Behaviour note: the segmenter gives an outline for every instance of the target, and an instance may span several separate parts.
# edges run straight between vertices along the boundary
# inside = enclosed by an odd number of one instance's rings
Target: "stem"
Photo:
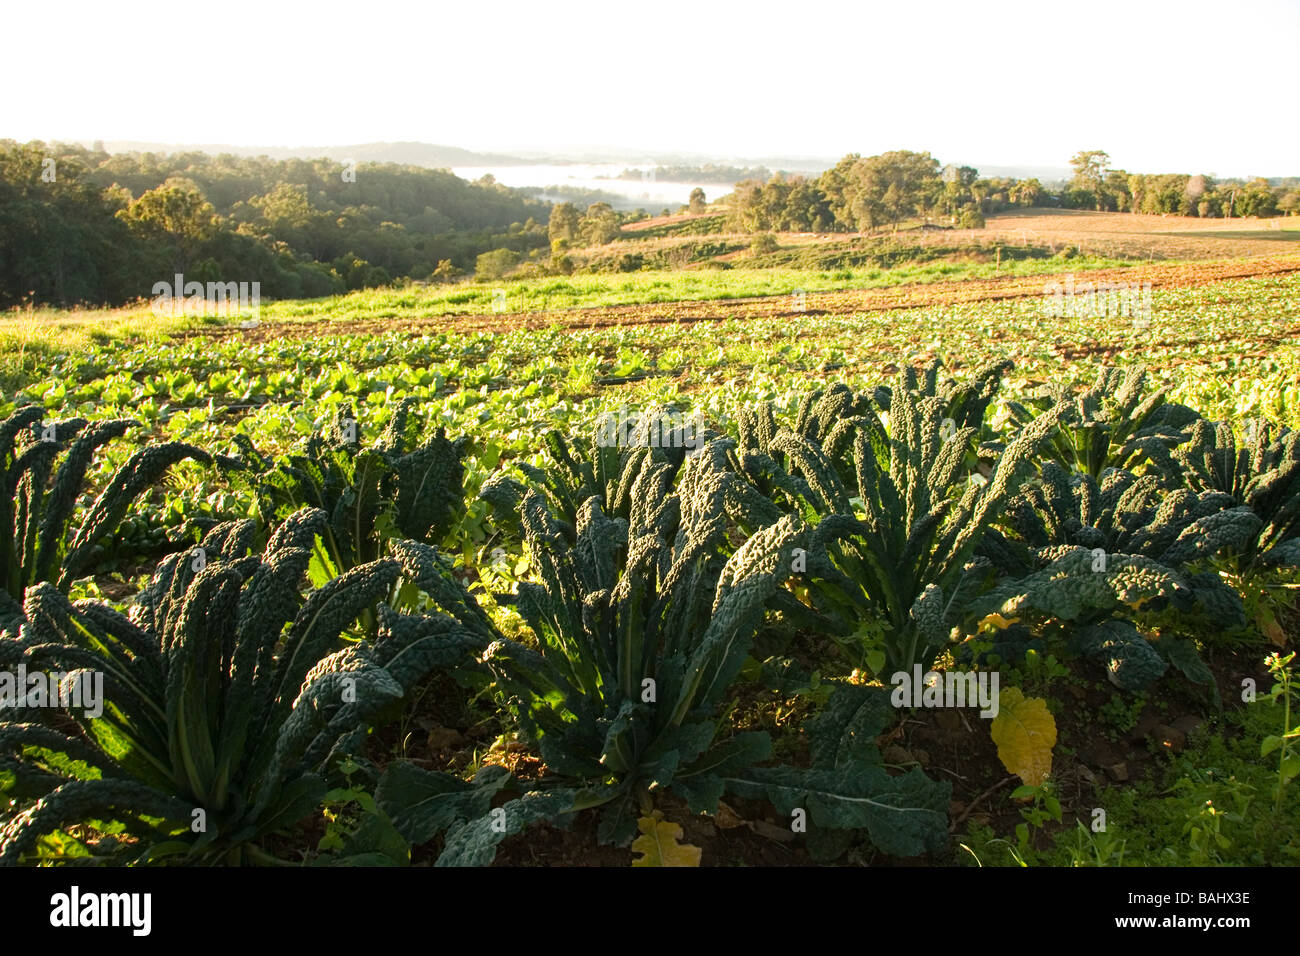
[[[1290,673],[1286,667],[1279,664],[1279,677],[1283,686],[1284,712],[1283,734],[1279,751],[1279,781],[1277,793],[1275,799],[1275,815],[1281,813],[1285,783],[1283,774],[1289,748],[1288,737],[1290,730]]]
[[[252,844],[248,844],[241,848],[249,861],[261,865],[286,867],[299,865],[289,861],[282,860]]]

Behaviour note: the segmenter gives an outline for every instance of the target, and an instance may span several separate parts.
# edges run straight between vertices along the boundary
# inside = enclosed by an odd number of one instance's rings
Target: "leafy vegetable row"
[[[600,807],[599,839],[625,846],[665,790],[707,814],[726,793],[809,814],[808,846],[820,858],[834,857],[859,830],[881,851],[911,856],[944,846],[949,784],[884,769],[874,741],[896,717],[881,686],[842,681],[805,729],[811,744],[808,766],[774,765],[766,732],[734,730],[724,718],[728,697],[762,626],[835,637],[862,670],[881,680],[949,654],[989,667],[1047,639],[1104,664],[1117,687],[1142,689],[1173,665],[1195,683],[1213,684],[1194,644],[1160,625],[1242,627],[1247,623],[1237,583],[1300,559],[1300,437],[1259,427],[1240,448],[1231,429],[1143,389],[1143,373],[1105,371],[1090,391],[1047,395],[1036,406],[1006,403],[1007,435],[992,420],[1003,363],[956,384],[935,364],[862,395],[838,385],[806,396],[788,423],[769,405],[744,411],[732,436],[683,426],[675,408],[647,411],[618,445],[590,436],[547,434],[544,464],[509,464],[484,486],[474,507],[489,509],[494,538],[526,559],[531,578],[496,594],[444,550],[466,522],[462,461],[469,443],[424,431],[406,402],[370,448],[346,407],[297,454],[269,461],[245,441],[234,459],[182,445],[153,445],[134,455],[92,503],[81,488],[95,451],[130,423],[43,422],[43,409],[26,406],[0,425],[4,624],[0,668],[59,671],[67,682],[104,674],[104,708],[0,709],[0,784],[14,807],[0,833],[0,864],[71,852],[48,835],[90,821],[99,839],[74,851],[100,862],[269,862],[278,835],[308,817],[359,766],[381,823],[410,845],[442,838],[441,865],[490,863],[501,840],[539,820],[561,821]],[[197,546],[166,558],[125,615],[107,603],[65,597],[137,496],[182,457],[220,464],[256,501],[256,516],[195,529]],[[471,781],[397,760],[380,768],[366,758],[366,736],[407,707],[411,691],[436,672],[485,687],[548,768],[539,781],[487,766]],[[352,844],[342,860],[374,863],[374,849]]]

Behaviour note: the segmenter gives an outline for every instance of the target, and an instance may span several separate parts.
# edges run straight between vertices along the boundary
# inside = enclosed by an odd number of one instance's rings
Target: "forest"
[[[119,304],[146,295],[157,280],[179,271],[199,281],[259,281],[264,296],[275,298],[316,297],[387,284],[402,276],[454,275],[473,267],[479,253],[499,249],[523,251],[545,245],[549,205],[492,182],[468,183],[447,171],[389,164],[349,165],[329,160],[277,160],[196,153],[111,155],[82,147],[1,140],[0,145],[0,308],[25,302]]]

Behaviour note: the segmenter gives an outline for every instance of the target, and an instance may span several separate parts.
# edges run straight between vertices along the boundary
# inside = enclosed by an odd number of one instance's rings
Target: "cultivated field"
[[[1053,252],[1072,247],[1087,255],[1133,260],[1193,260],[1278,255],[1294,252],[1300,239],[1300,220],[1293,216],[1262,219],[1217,219],[1034,208],[990,215],[983,229],[924,228],[909,222],[896,234],[886,229],[874,233],[840,234],[782,233],[776,236],[783,245],[812,246],[890,236],[921,246],[1002,244],[1012,247],[1041,247]],[[681,214],[644,220],[623,226],[624,237],[708,219],[708,215]],[[748,243],[749,236],[723,231],[715,235],[719,239]]]
[[[1035,273],[984,275],[985,262],[925,275],[733,272],[641,274],[560,279],[389,291],[264,306],[258,322],[153,319],[147,309],[6,316],[4,462],[14,503],[3,553],[9,626],[0,653],[70,670],[99,659],[110,707],[40,729],[0,733],[0,783],[13,801],[0,842],[2,862],[356,862],[551,865],[559,863],[1064,865],[1295,864],[1300,821],[1284,662],[1296,635],[1300,581],[1300,251],[1289,238],[1244,238],[1237,224],[1127,228],[1138,217],[1051,215],[990,220],[990,236],[1086,245],[1087,260],[1034,262]],[[1151,284],[1150,314],[1051,314],[1043,287],[1067,280]],[[912,669],[1000,681],[999,716],[896,696]],[[1157,263],[1115,264],[1158,241]],[[191,809],[203,805],[214,836],[190,829]]]
[[[1262,219],[1204,219],[1188,217],[1039,209],[1020,215],[1001,214],[989,218],[986,233],[1006,242],[1064,244],[1077,243],[1086,253],[1124,258],[1183,259],[1214,259],[1233,256],[1278,255],[1296,251],[1300,238],[1300,221],[1293,217]]]
[[[1010,303],[1013,311],[1030,316],[1046,314],[1044,289],[1073,279],[1075,272],[1044,271],[1034,275],[933,281],[866,289],[807,290],[797,284],[784,294],[674,302],[509,311],[510,300],[532,299],[531,283],[503,287],[507,308],[499,312],[456,312],[426,316],[418,296],[380,319],[368,319],[345,303],[335,311],[317,306],[308,319],[272,320],[251,330],[225,326],[196,329],[182,334],[223,338],[234,336],[250,341],[321,333],[320,322],[354,333],[430,328],[460,331],[506,331],[557,326],[574,329],[783,318],[796,321],[802,316],[838,315],[991,302]],[[1197,288],[1234,279],[1291,275],[1300,272],[1300,252],[1292,255],[1208,261],[1173,265],[1146,265],[1106,268],[1093,265],[1078,272],[1078,282],[1149,284],[1154,289],[1167,290]],[[800,282],[799,275],[787,281]]]

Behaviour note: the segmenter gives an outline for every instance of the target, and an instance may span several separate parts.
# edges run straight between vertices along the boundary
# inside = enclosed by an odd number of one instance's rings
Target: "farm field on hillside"
[[[556,294],[594,309],[503,314],[425,293],[390,291],[267,307],[257,328],[63,313],[76,344],[7,345],[0,446],[6,481],[0,662],[106,674],[102,712],[78,705],[49,725],[0,723],[0,863],[625,864],[714,865],[1294,865],[1300,840],[1290,659],[1300,621],[1300,258],[1277,257],[1099,272],[1092,279],[1154,283],[1149,315],[1048,315],[1041,276],[880,290],[817,291],[815,273],[774,277],[807,290],[801,312],[788,299],[646,303],[646,285],[545,292],[538,282],[508,289],[530,306]],[[921,677],[982,693],[976,706],[935,706]]]
[[[891,236],[898,242],[923,248],[928,246],[991,247],[999,244],[1009,249],[1037,249],[1055,254],[1062,248],[1073,248],[1091,256],[1106,256],[1122,260],[1146,261],[1215,259],[1229,257],[1288,254],[1300,240],[1300,227],[1293,218],[1217,219],[1053,209],[1030,209],[990,214],[983,229],[925,228],[912,222]],[[693,235],[690,230],[717,218],[717,213],[656,217],[623,226],[623,243],[632,249],[640,235],[680,235],[683,242]],[[881,234],[855,234],[777,233],[779,244],[802,247],[835,245],[858,240],[882,238]],[[749,236],[720,229],[705,234],[719,241],[733,241],[748,245]]]
[[[712,303],[788,296],[798,288],[810,293],[838,290],[857,290],[996,277],[994,262],[937,262],[889,269],[827,270],[738,268],[726,271],[641,271],[625,274],[575,276],[360,291],[337,297],[267,302],[259,308],[259,319],[265,323],[325,322],[358,326],[400,318],[447,319],[462,327],[464,316],[476,316],[504,327],[517,327],[520,313],[530,314],[534,323],[551,314],[580,309],[611,309],[641,305],[670,306],[675,310],[713,307]],[[35,309],[0,315],[0,331],[16,346],[24,343],[35,349],[68,335],[73,342],[94,331],[146,334],[160,327],[169,330],[197,325],[220,328],[226,325],[214,316],[157,318],[146,301],[137,305],[111,309]],[[1006,263],[1000,275],[1009,276],[1019,269],[1036,276],[1069,268],[1081,271],[1124,265],[1113,260],[1063,259]],[[1257,266],[1232,265],[1236,274],[1248,275],[1277,268],[1265,262]]]
[[[985,232],[989,238],[1022,243],[1080,243],[1088,254],[1140,259],[1214,259],[1226,256],[1253,255],[1282,255],[1295,251],[1300,240],[1300,225],[1295,220],[1282,217],[1266,219],[1199,219],[1187,217],[1040,209],[1018,214],[1008,213],[990,217]]]
[[[377,315],[346,307],[333,314],[317,307],[311,319],[343,326],[350,332],[390,330],[396,323],[410,328],[445,327],[463,331],[553,327],[590,328],[782,317],[789,323],[806,315],[848,315],[870,311],[1017,299],[1014,309],[1028,316],[1047,314],[1043,291],[1055,284],[1107,283],[1137,290],[1149,283],[1156,290],[1190,288],[1240,277],[1286,276],[1300,271],[1300,255],[1155,266],[1137,264],[1108,269],[1095,262],[1076,273],[1057,267],[1028,276],[986,276],[970,273],[954,280],[933,279],[889,288],[864,287],[816,291],[825,274],[802,271],[778,276],[788,291],[781,294],[755,294],[740,298],[650,302],[622,305],[510,311],[554,284],[523,283],[502,288],[498,301],[504,305],[494,312],[451,313],[424,317],[425,305],[418,297],[390,300]],[[271,321],[245,338],[266,338],[310,332],[296,315],[292,321]],[[233,336],[229,327],[194,330],[194,335]],[[642,290],[631,281],[623,292],[636,299]]]

